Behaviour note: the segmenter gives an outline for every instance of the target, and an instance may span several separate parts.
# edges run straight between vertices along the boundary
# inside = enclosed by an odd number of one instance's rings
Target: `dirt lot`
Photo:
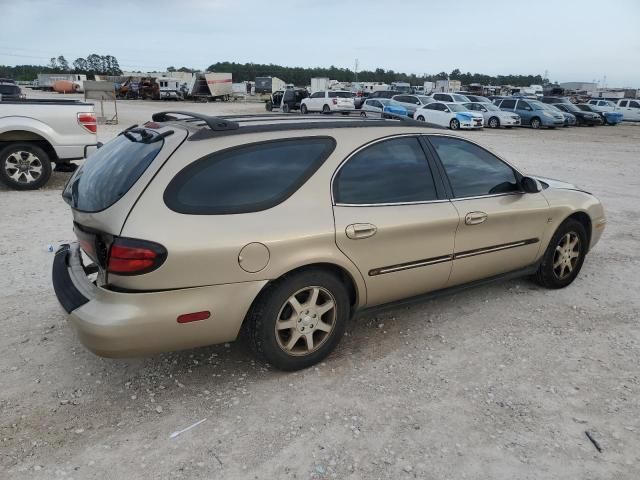
[[[52,258],[45,245],[72,238],[70,211],[59,195],[68,174],[56,174],[46,189],[33,192],[0,192],[0,478],[51,479],[203,478],[474,479],[640,479],[640,125],[547,131],[517,130],[467,133],[529,172],[572,181],[599,196],[606,208],[610,222],[599,245],[588,257],[581,274],[572,286],[560,291],[542,290],[526,279],[476,288],[461,294],[353,320],[338,350],[318,367],[294,374],[283,374],[255,363],[244,345],[238,343],[132,360],[105,360],[86,352],[74,336],[49,284]],[[152,112],[175,104],[121,102],[120,126],[100,128],[103,142],[127,125],[147,120]],[[217,114],[262,111],[262,104],[176,105]],[[170,434],[203,419],[207,421],[170,440]],[[589,430],[602,447],[600,454],[584,433]]]

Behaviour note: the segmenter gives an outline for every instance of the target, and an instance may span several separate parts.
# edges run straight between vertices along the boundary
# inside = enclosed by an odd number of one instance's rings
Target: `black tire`
[[[343,335],[351,311],[348,292],[342,281],[335,275],[327,271],[319,269],[298,272],[284,277],[270,284],[259,296],[254,302],[248,314],[245,322],[246,330],[250,346],[259,359],[270,364],[279,370],[292,371],[306,368],[321,361],[336,347]],[[335,301],[335,313],[333,317],[332,329],[319,344],[315,350],[305,354],[291,354],[278,344],[281,340],[276,333],[276,323],[279,317],[289,305],[288,300],[297,292],[308,287],[319,287],[329,292]],[[301,336],[296,346],[303,342],[302,348],[306,348],[306,339]]]
[[[488,124],[489,128],[496,129],[500,127],[500,122],[498,118],[496,117],[491,117],[488,122]]]
[[[47,183],[51,175],[52,169],[50,157],[44,150],[35,144],[25,143],[13,143],[0,150],[0,180],[10,188],[17,190],[34,190],[40,188]],[[38,176],[34,178],[35,174],[35,170],[24,171],[25,173],[17,175],[17,179],[12,177],[18,172],[18,168],[13,168],[14,162],[18,163],[21,161],[29,161],[32,168],[39,168]]]
[[[425,121],[425,117],[421,115],[420,114],[417,118],[417,120],[423,122]]]
[[[583,224],[573,219],[566,219],[558,228],[550,241],[541,263],[535,275],[536,282],[545,288],[554,289],[564,288],[573,282],[582,267],[588,248],[588,237],[585,228]],[[565,240],[567,235],[575,235],[578,239],[577,250],[579,254],[568,275],[564,276],[560,275],[566,273],[565,267],[561,264],[554,267],[559,261],[567,260],[562,253],[557,250]],[[558,273],[558,269],[563,269],[559,272]]]
[[[460,124],[458,120],[454,118],[455,119],[451,119],[450,124],[450,129],[454,130],[458,130],[460,128]]]
[[[306,105],[304,104],[302,104],[300,108],[302,114],[306,114],[308,113],[308,109]]]
[[[265,109],[270,112],[273,110],[273,105],[269,100],[265,105]]]
[[[360,113],[360,117],[366,117],[367,115],[365,111],[361,111]]]
[[[542,125],[540,119],[537,117],[535,117],[531,119],[530,124],[531,128],[534,129],[540,129]]]
[[[284,113],[288,113],[290,112],[290,108],[288,104],[286,103],[285,102],[282,106],[282,112]]]
[[[328,105],[324,105],[322,109],[322,111],[325,115],[326,114],[330,113],[331,110],[329,106]]]

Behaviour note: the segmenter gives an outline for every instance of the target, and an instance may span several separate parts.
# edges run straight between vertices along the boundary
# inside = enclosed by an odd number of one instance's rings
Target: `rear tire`
[[[40,188],[47,183],[51,175],[52,169],[50,157],[43,149],[36,145],[28,143],[13,143],[0,150],[0,180],[11,189],[18,190],[34,190]]]
[[[284,113],[288,113],[290,112],[290,108],[288,104],[286,103],[284,103],[282,107],[282,112]]]
[[[270,112],[273,110],[273,104],[271,102],[267,102],[265,106],[265,109]]]
[[[545,288],[554,289],[564,288],[573,282],[577,276],[583,264],[588,248],[588,238],[584,225],[573,219],[567,219],[557,229],[549,243],[535,277],[536,282]],[[576,246],[571,246],[574,241]]]
[[[343,282],[336,276],[324,270],[313,269],[287,275],[269,285],[254,302],[246,318],[246,325],[250,346],[260,360],[267,362],[278,369],[288,371],[303,369],[322,361],[338,344],[343,334],[350,315],[350,307],[349,296]]]
[[[322,109],[322,113],[326,114],[330,113],[331,110],[329,106],[328,105],[324,105]]]

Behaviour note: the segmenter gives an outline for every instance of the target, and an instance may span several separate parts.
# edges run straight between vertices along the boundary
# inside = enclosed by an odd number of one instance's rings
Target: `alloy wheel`
[[[556,277],[561,280],[566,278],[571,275],[579,261],[581,252],[581,246],[580,239],[577,233],[571,231],[562,236],[555,250],[553,264],[553,270]]]
[[[289,297],[281,308],[275,323],[275,330],[277,343],[280,348],[289,355],[298,356],[308,355],[319,349],[331,335],[336,324],[336,301],[333,295],[325,288],[318,286],[310,286],[299,290]]]
[[[20,184],[30,184],[38,180],[42,174],[43,170],[43,165],[39,157],[28,151],[16,151],[9,154],[4,163],[4,170],[8,177]]]

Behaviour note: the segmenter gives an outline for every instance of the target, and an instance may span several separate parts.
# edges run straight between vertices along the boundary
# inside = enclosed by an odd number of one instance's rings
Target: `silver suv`
[[[243,330],[256,354],[279,369],[292,370],[307,367],[323,359],[338,343],[352,314],[361,310],[508,274],[535,274],[539,283],[552,289],[566,286],[575,279],[590,248],[598,241],[606,223],[602,206],[594,196],[562,182],[530,177],[476,143],[425,127],[420,122],[346,117],[275,115],[218,118],[164,111],[143,126],[127,129],[89,158],[67,183],[62,195],[72,209],[77,243],[62,246],[54,258],[53,275],[54,288],[84,346],[102,356],[129,356],[234,341]]]

